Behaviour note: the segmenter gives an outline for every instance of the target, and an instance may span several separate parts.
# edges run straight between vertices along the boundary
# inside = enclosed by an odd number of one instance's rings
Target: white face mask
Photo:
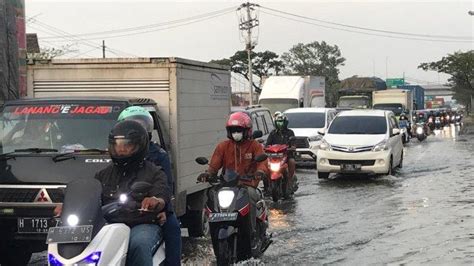
[[[242,140],[243,136],[243,133],[241,132],[234,132],[233,134],[232,132],[232,137],[234,141],[238,142]]]

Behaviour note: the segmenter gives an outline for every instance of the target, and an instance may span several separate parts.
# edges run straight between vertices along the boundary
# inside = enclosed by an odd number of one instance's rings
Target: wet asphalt
[[[274,203],[269,200],[270,213],[270,226],[269,231],[273,233],[274,242],[261,258],[242,263],[244,265],[360,265],[402,264],[415,265],[421,264],[434,265],[474,265],[474,135],[458,135],[459,127],[452,125],[436,132],[423,142],[413,139],[404,148],[405,155],[403,168],[395,171],[393,175],[376,177],[362,176],[332,175],[329,180],[318,180],[315,169],[298,169],[299,188],[293,199]],[[215,264],[209,237],[194,239],[184,237],[183,242],[183,264]],[[31,261],[34,265],[46,263],[45,252],[34,256]]]

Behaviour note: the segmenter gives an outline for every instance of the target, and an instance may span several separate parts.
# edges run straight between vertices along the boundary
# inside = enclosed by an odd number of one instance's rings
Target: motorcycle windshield
[[[92,237],[94,237],[102,227],[105,224],[102,213],[101,206],[102,185],[99,181],[93,178],[86,179],[79,179],[68,183],[65,195],[61,217],[62,226],[89,225],[93,225],[93,230]],[[67,259],[77,256],[87,247],[87,243],[74,243],[72,244],[59,244],[58,247],[59,254],[63,257]]]

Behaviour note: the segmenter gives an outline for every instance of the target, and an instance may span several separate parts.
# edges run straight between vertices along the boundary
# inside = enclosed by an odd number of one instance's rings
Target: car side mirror
[[[398,128],[394,128],[393,127],[392,132],[393,137],[395,135],[399,135],[400,133],[400,129]]]
[[[258,130],[254,130],[256,131],[253,131],[252,136],[253,139],[257,139],[262,137],[263,135],[262,131]]]
[[[268,157],[264,152],[263,154],[257,155],[254,159],[254,161],[258,162],[262,162],[266,160]]]
[[[205,165],[209,163],[207,162],[209,162],[207,158],[203,157],[199,157],[195,159],[196,162],[201,165]]]
[[[147,182],[142,181],[138,181],[138,182],[133,183],[131,187],[132,192],[135,193],[143,194],[149,191],[153,186],[153,185]]]
[[[324,129],[320,129],[316,132],[319,132],[317,133],[324,136],[326,132],[326,130]]]

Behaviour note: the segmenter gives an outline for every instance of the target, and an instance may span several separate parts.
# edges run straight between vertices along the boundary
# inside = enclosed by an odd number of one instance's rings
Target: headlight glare
[[[235,194],[232,190],[222,190],[218,192],[218,199],[220,207],[226,209],[224,208],[228,208],[231,204],[234,198]]]

